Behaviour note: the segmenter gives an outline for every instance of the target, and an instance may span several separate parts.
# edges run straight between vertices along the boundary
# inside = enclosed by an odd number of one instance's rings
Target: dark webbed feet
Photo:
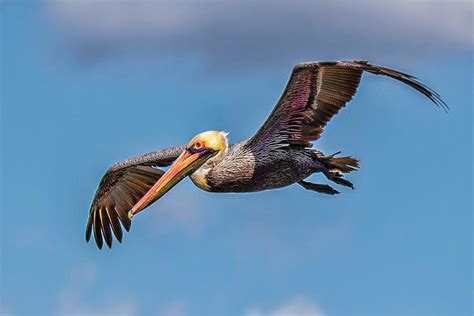
[[[301,181],[297,183],[299,184],[305,188],[305,189],[315,191],[321,193],[332,195],[333,195],[341,193],[328,185],[318,184],[313,183],[304,181]]]

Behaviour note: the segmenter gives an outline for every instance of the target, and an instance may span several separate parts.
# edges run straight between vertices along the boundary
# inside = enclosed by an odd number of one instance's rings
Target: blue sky
[[[1,78],[2,130],[1,296],[2,314],[11,315],[254,315],[304,314],[308,315],[472,315],[472,174],[472,72],[472,9],[467,2],[415,2],[411,11],[405,10],[407,2],[383,8],[372,2],[362,2],[369,10],[361,10],[326,31],[308,32],[305,15],[318,9],[301,0],[295,9],[280,3],[267,12],[257,5],[238,10],[230,4],[217,6],[206,15],[191,5],[166,3],[166,14],[146,15],[162,5],[158,2],[135,12],[93,1],[3,1],[1,9]],[[137,216],[122,245],[100,251],[83,240],[89,205],[101,176],[111,164],[137,154],[186,142],[197,133],[208,129],[229,131],[231,142],[251,137],[267,116],[284,87],[292,66],[300,61],[343,58],[365,59],[411,73],[440,93],[451,109],[447,115],[410,89],[388,79],[365,75],[354,101],[333,120],[315,146],[328,154],[340,150],[361,159],[361,170],[348,176],[357,189],[332,197],[309,192],[296,185],[279,190],[248,194],[211,194],[198,189],[186,179],[156,204]],[[285,34],[275,16],[296,23]],[[340,2],[335,6],[320,4],[331,13],[348,9]],[[437,29],[429,15],[448,21]],[[376,11],[395,12],[384,20],[376,17]],[[308,5],[301,19],[291,15]],[[337,38],[354,38],[350,44],[342,44]],[[233,11],[232,18],[226,19],[221,12]],[[371,16],[379,24],[374,32]],[[357,34],[346,35],[353,26]],[[360,35],[365,29],[371,36]],[[315,181],[324,179],[314,174]]]

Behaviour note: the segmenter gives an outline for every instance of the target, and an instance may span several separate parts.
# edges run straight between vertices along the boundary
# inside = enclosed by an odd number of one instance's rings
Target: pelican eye
[[[202,141],[198,141],[193,145],[194,149],[198,150],[204,147],[204,145]]]

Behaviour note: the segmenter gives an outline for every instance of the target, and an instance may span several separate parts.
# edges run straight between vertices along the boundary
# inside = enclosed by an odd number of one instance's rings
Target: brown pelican
[[[122,226],[129,232],[132,217],[157,200],[188,175],[194,184],[201,189],[212,192],[251,192],[284,187],[296,183],[309,190],[327,194],[335,194],[340,193],[327,184],[310,183],[304,180],[315,172],[322,172],[328,180],[340,185],[353,188],[352,183],[343,178],[343,174],[356,170],[359,161],[352,157],[336,157],[336,154],[326,155],[319,151],[311,149],[311,142],[319,138],[324,128],[334,115],[352,99],[356,92],[363,72],[387,76],[402,82],[415,89],[446,111],[448,107],[438,94],[418,81],[411,75],[388,68],[372,65],[365,61],[340,61],[336,62],[309,62],[296,65],[281,97],[266,121],[253,137],[232,145],[228,144],[226,132],[209,131],[198,134],[188,144],[152,152],[113,165],[104,175],[96,192],[90,211],[85,234],[88,242],[93,232],[98,247],[102,248],[104,239],[109,248],[112,244],[112,232],[120,243],[122,239]],[[165,173],[158,168],[172,165]]]

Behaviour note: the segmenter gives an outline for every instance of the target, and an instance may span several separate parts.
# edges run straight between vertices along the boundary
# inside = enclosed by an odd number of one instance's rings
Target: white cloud
[[[159,313],[158,314],[158,315],[163,316],[182,316],[186,315],[185,312],[185,305],[181,302],[174,302],[163,307]]]
[[[419,1],[403,0],[394,2],[365,0],[355,2],[341,1],[311,1],[307,0],[293,1],[197,1],[187,0],[175,1],[147,0],[125,1],[95,0],[49,0],[45,11],[58,27],[74,55],[88,61],[133,52],[140,52],[156,57],[171,56],[179,58],[201,56],[211,67],[223,69],[262,66],[273,63],[291,62],[312,59],[327,59],[347,57],[375,59],[379,62],[398,57],[424,58],[455,53],[472,48],[473,9],[471,1]]]
[[[66,283],[59,293],[58,298],[58,314],[71,316],[76,315],[99,315],[104,316],[108,315],[127,316],[136,315],[134,302],[127,298],[120,298],[120,300],[111,298],[98,305],[85,304],[87,291],[95,284],[97,274],[97,270],[94,264],[88,262],[84,262],[74,266],[71,270]]]
[[[15,315],[12,313],[12,309],[9,307],[5,307],[2,302],[2,304],[0,306],[0,315],[5,316],[10,316]]]
[[[262,311],[262,309],[257,307],[252,308],[246,311],[244,315],[247,316],[324,316],[319,307],[310,301],[304,298],[300,297],[292,300],[291,301],[272,310],[266,311]]]

